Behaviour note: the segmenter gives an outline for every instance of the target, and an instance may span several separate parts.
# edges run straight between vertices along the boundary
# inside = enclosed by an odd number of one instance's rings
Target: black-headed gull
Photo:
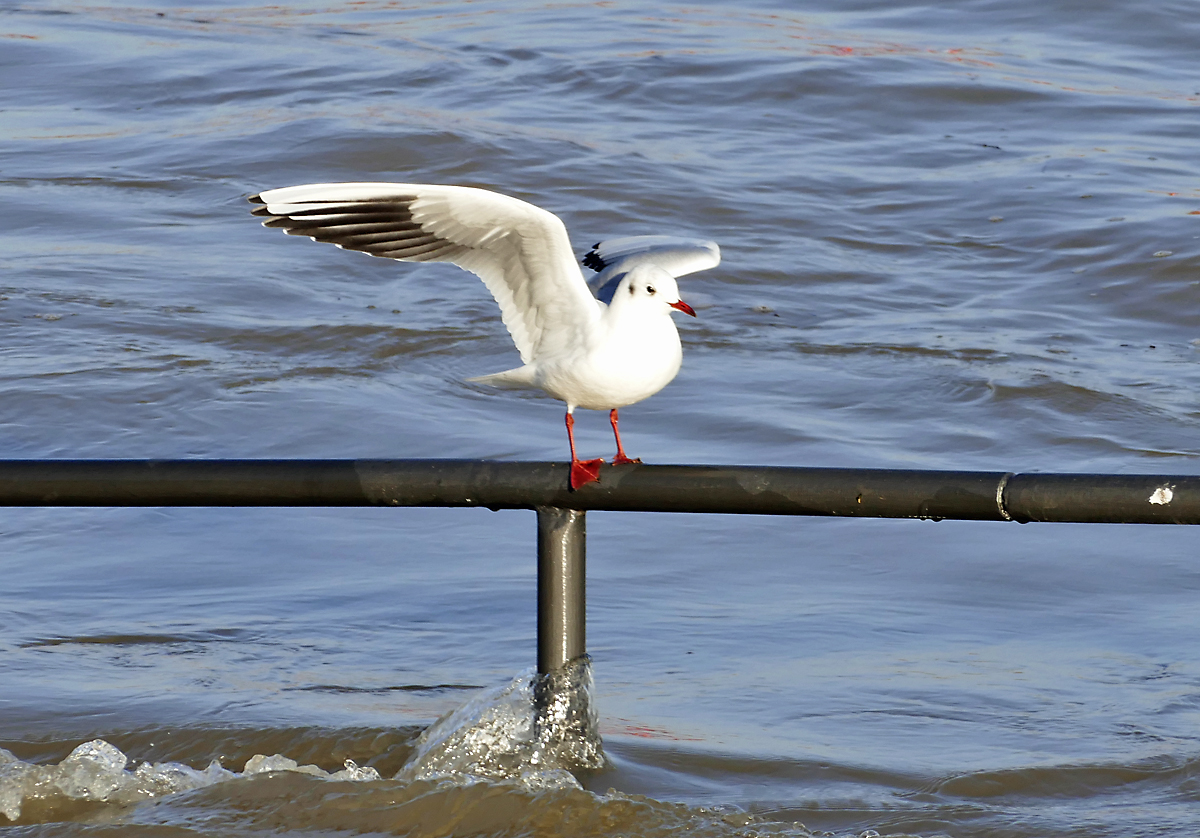
[[[618,429],[618,409],[655,394],[675,378],[682,361],[681,343],[671,313],[678,310],[695,317],[693,309],[680,299],[675,277],[719,265],[720,257],[716,243],[660,236],[627,237],[598,243],[582,261],[596,272],[594,297],[573,255],[564,224],[556,215],[526,202],[487,190],[459,186],[380,183],[307,184],[266,191],[250,198],[265,226],[372,255],[407,261],[447,261],[478,275],[493,295],[522,360],[522,367],[468,380],[502,387],[537,388],[566,403],[566,424],[571,452],[570,484],[574,490],[598,478],[602,459],[579,461],[573,437],[573,409],[608,410],[618,450],[612,464],[639,462],[625,455]]]

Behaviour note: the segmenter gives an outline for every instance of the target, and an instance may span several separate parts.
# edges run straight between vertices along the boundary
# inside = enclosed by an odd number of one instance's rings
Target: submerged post
[[[552,507],[537,507],[538,533],[538,672],[542,675],[552,674],[586,653],[586,610],[585,606],[586,572],[585,554],[586,542],[585,511]]]

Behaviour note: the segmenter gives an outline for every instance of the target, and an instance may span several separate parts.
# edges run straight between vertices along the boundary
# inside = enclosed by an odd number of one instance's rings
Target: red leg
[[[624,452],[618,428],[618,412],[615,408],[610,411],[610,421],[616,441],[617,449],[617,454],[613,459],[611,464],[615,465],[630,463],[641,463],[641,459],[630,459]]]
[[[600,459],[585,461],[578,460],[573,437],[573,428],[574,422],[572,414],[569,410],[566,414],[566,426],[570,445],[571,455],[570,486],[572,490],[576,490],[591,482],[598,481],[600,466],[604,461]]]

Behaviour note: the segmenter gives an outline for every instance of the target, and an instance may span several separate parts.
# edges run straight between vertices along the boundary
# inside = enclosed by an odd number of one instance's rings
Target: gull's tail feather
[[[534,382],[532,366],[523,366],[518,368],[487,375],[469,378],[465,380],[471,383],[483,384],[500,388],[511,389],[538,388]]]

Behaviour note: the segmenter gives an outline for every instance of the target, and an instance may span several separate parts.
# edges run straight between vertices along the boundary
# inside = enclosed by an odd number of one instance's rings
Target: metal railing
[[[1200,475],[1037,474],[994,472],[723,466],[631,465],[602,468],[601,481],[571,492],[567,464],[465,460],[0,460],[0,506],[422,506],[536,510],[538,518],[538,671],[548,675],[585,653],[585,511],[596,510],[977,520],[1029,522],[1200,524]]]

